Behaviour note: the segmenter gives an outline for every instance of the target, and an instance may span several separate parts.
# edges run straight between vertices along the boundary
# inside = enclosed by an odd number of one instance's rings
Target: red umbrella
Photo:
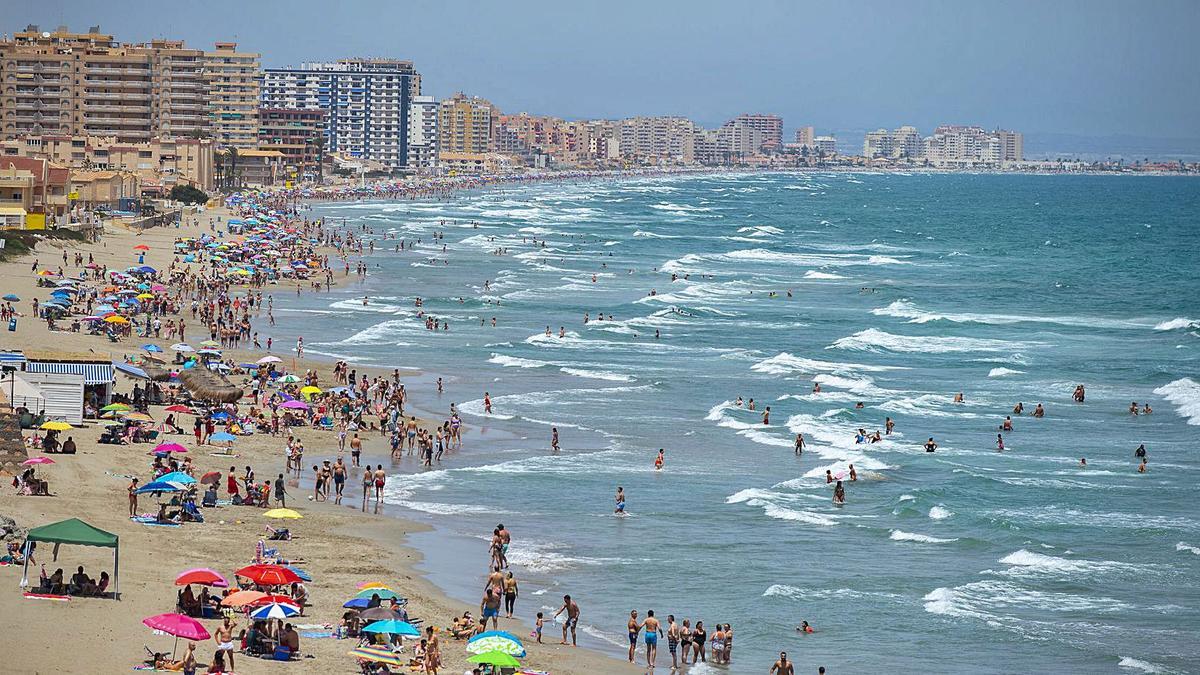
[[[165,408],[165,411],[170,412],[176,413],[195,414],[193,410],[187,406],[181,405],[175,404],[177,405],[172,405]]]
[[[221,473],[217,471],[211,471],[204,474],[199,481],[202,484],[219,484]]]
[[[267,586],[285,585],[302,581],[296,573],[280,565],[260,564],[245,567],[236,571],[236,575],[246,578],[260,585]]]
[[[208,568],[197,568],[182,572],[175,580],[175,585],[180,586],[196,583],[194,584],[208,585],[216,587],[228,587],[228,582],[220,573]]]

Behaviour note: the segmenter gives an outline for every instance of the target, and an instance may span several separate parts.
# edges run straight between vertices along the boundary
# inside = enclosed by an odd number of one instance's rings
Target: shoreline
[[[265,524],[258,510],[227,507],[208,511],[209,523],[169,528],[145,527],[123,517],[125,473],[137,473],[151,445],[117,446],[95,444],[98,426],[94,422],[65,433],[74,437],[80,450],[39,471],[49,480],[52,497],[18,497],[9,489],[0,492],[0,514],[14,518],[21,529],[79,516],[122,537],[121,600],[77,599],[67,603],[25,601],[14,589],[0,594],[0,611],[20,619],[13,641],[35,645],[64,621],[106,628],[80,637],[79,646],[94,655],[94,664],[103,671],[124,670],[141,661],[140,645],[164,646],[136,619],[171,609],[174,574],[199,562],[228,573],[246,563]],[[386,518],[367,518],[300,500],[305,518],[295,522],[296,540],[288,543],[288,555],[303,555],[316,582],[310,585],[313,617],[335,625],[341,614],[339,598],[353,594],[353,583],[377,577],[398,581],[413,614],[440,628],[470,606],[453,599],[418,569],[425,555],[409,542],[409,535],[431,527],[395,512],[385,512]],[[231,211],[221,206],[200,214],[195,223],[137,231],[109,223],[99,243],[44,239],[27,254],[0,262],[9,289],[23,298],[17,309],[27,314],[32,298],[45,297],[30,269],[31,259],[56,262],[63,249],[95,255],[97,261],[119,269],[131,263],[129,251],[136,242],[152,246],[145,263],[164,269],[173,256],[169,243],[177,236],[199,235],[213,217],[228,217]],[[107,354],[118,363],[126,353],[139,353],[142,342],[166,345],[168,341],[133,338],[113,346],[81,333],[51,333],[44,322],[24,315],[16,333],[5,333],[0,348],[25,349],[52,343],[57,350]],[[530,649],[529,665],[554,672],[621,672],[621,662],[590,648],[564,650],[548,643]],[[279,458],[283,439],[261,434],[238,442],[236,465],[251,464],[264,476],[283,470]],[[6,664],[11,672],[68,671],[78,667],[72,653],[16,649]],[[317,658],[297,665],[326,671],[354,665],[344,653],[354,645],[334,640],[306,639],[301,646]],[[57,563],[49,561],[48,546],[36,560],[49,565],[84,564],[93,576],[112,562],[93,550],[65,545]],[[297,436],[311,448],[305,461],[333,458],[336,448],[333,435],[297,428]],[[449,639],[442,650],[447,673],[466,666],[459,645]],[[308,355],[296,361],[297,369],[317,368],[327,383],[334,360]],[[202,469],[222,469],[227,459],[212,459],[202,451],[189,454]],[[237,658],[238,672],[264,672],[258,659]],[[4,568],[0,576],[16,586],[20,568]],[[258,351],[226,350],[225,357],[238,361]],[[196,654],[206,664],[213,646],[201,641]],[[387,372],[383,367],[357,367],[373,376]],[[118,387],[125,392],[131,384],[121,376]],[[347,488],[347,501],[355,503],[355,490]],[[116,607],[121,618],[113,622],[109,613]],[[288,492],[300,487],[291,479]],[[162,411],[151,410],[157,420]]]

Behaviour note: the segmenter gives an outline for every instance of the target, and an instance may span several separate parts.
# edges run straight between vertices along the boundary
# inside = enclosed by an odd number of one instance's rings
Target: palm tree
[[[240,186],[238,179],[237,163],[238,155],[236,147],[230,146],[226,151],[227,162],[226,167],[227,171],[226,182],[226,187],[231,190],[236,189]]]

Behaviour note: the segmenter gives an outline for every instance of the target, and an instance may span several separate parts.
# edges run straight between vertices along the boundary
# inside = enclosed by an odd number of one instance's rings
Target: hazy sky
[[[1200,0],[907,1],[611,0],[276,1],[0,0],[0,30],[8,33],[35,22],[45,31],[63,23],[81,31],[94,24],[125,42],[159,37],[183,38],[196,47],[231,38],[262,54],[264,67],[351,56],[387,56],[413,60],[424,80],[424,93],[442,96],[461,90],[489,98],[504,111],[554,114],[570,118],[679,113],[712,127],[738,112],[770,112],[783,115],[787,129],[806,123],[821,129],[851,129],[912,124],[927,133],[938,123],[974,123],[1029,132],[1200,138]]]

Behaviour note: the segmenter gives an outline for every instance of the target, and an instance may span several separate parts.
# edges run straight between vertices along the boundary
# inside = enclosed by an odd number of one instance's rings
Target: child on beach
[[[530,637],[536,637],[536,641],[538,644],[542,644],[542,636],[544,621],[543,612],[539,612],[536,614],[535,629]]]

